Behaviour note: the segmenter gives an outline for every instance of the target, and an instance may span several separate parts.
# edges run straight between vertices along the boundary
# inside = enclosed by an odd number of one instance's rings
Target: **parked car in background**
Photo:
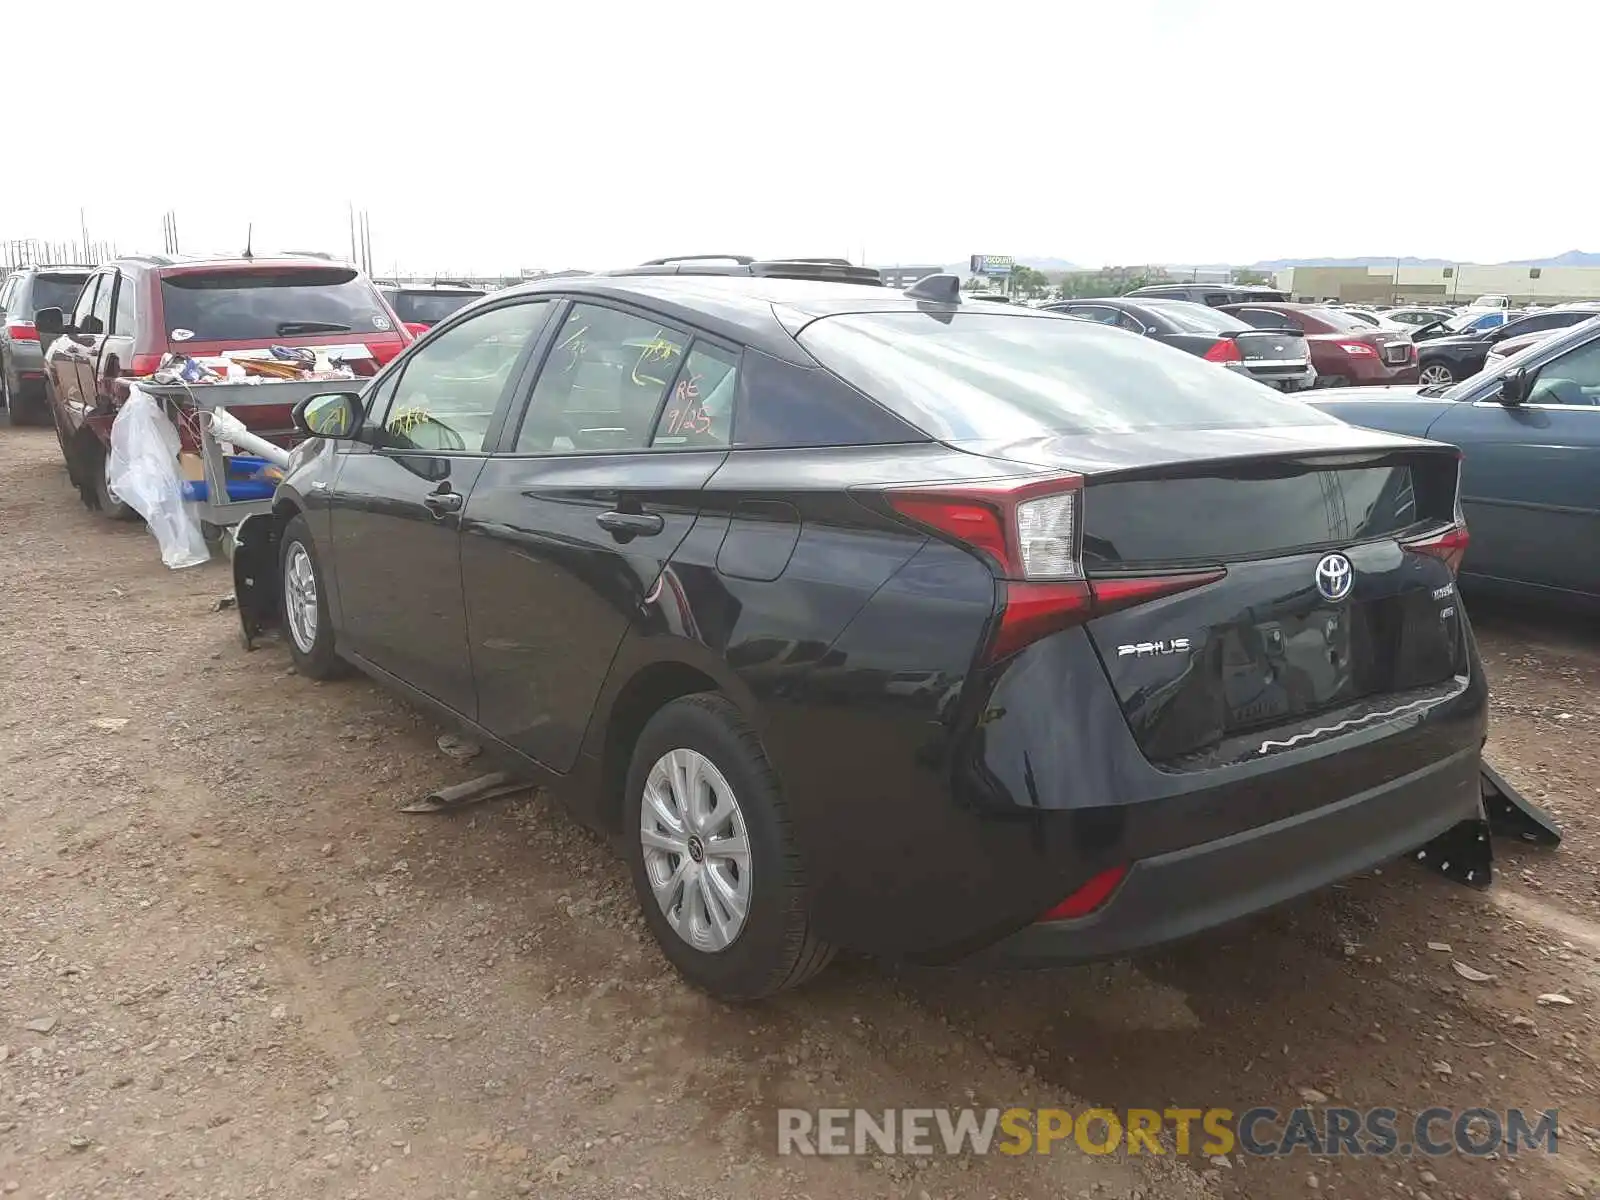
[[[1506,359],[1555,335],[1556,331],[1546,330],[1504,338],[1490,347],[1485,359],[1483,370],[1493,371]]]
[[[1047,306],[1048,310],[1118,328],[1156,340],[1240,372],[1283,391],[1299,391],[1313,386],[1316,378],[1305,337],[1297,330],[1260,330],[1223,311],[1193,302],[1158,299],[1115,298],[1064,302]]]
[[[1278,289],[1264,286],[1186,283],[1148,284],[1125,293],[1129,298],[1155,298],[1196,302],[1214,307],[1253,300],[1283,301],[1288,299],[1288,294]]]
[[[1546,333],[1587,321],[1600,311],[1600,305],[1583,304],[1544,309],[1517,317],[1488,328],[1470,328],[1466,331],[1428,339],[1418,348],[1419,381],[1424,384],[1449,384],[1476,374],[1483,366],[1490,349],[1505,340],[1531,334]]]
[[[1433,324],[1420,326],[1413,330],[1411,335],[1414,341],[1421,342],[1441,337],[1492,331],[1505,324],[1517,314],[1505,310],[1491,309],[1466,309],[1460,312]]]
[[[396,356],[412,339],[370,281],[356,267],[319,257],[206,259],[148,256],[121,258],[93,270],[69,311],[56,307],[40,308],[34,315],[39,334],[56,338],[45,354],[46,394],[68,469],[86,504],[120,519],[131,519],[132,511],[109,493],[104,465],[112,424],[125,394],[120,378],[155,373],[167,352],[203,358],[230,350],[272,347],[349,347],[353,369],[373,371]],[[288,406],[242,407],[236,415],[256,434],[273,439],[293,433]]]
[[[1445,307],[1399,307],[1385,310],[1382,315],[1388,320],[1414,329],[1436,324],[1442,321],[1447,321],[1456,315],[1453,309]]]
[[[1453,443],[1463,451],[1461,497],[1472,538],[1462,568],[1463,582],[1483,589],[1600,611],[1600,319],[1592,318],[1577,326],[1545,333],[1536,344],[1470,378],[1452,385],[1317,393],[1310,400],[1318,409],[1358,425]]]
[[[521,285],[450,317],[358,394],[322,394],[296,409],[307,447],[279,487],[273,514],[244,523],[233,567],[242,618],[283,623],[299,674],[324,679],[348,660],[510,757],[610,835],[625,857],[649,930],[684,977],[727,1000],[764,996],[807,980],[839,949],[935,962],[980,952],[1044,962],[1121,954],[1221,923],[1372,867],[1480,815],[1479,749],[1486,731],[1486,685],[1450,566],[1466,535],[1456,518],[1457,453],[1448,446],[1354,428],[1165,344],[1046,312],[963,301],[953,274],[925,278],[903,292],[820,279],[797,263],[793,275],[611,274]]]
[[[432,326],[467,304],[487,294],[484,289],[448,281],[437,281],[428,285],[380,283],[379,290],[395,313],[413,335],[419,336]]]
[[[45,395],[44,347],[33,318],[37,308],[71,308],[93,268],[85,266],[45,265],[24,267],[8,275],[0,286],[0,406],[8,409],[12,425],[40,425],[48,422],[50,410]]]
[[[1306,335],[1319,387],[1336,386],[1405,384],[1417,382],[1416,348],[1404,332],[1376,329],[1339,310],[1316,306],[1285,303],[1229,305],[1223,309],[1258,329],[1296,329]]]
[[[1388,329],[1409,334],[1409,326],[1392,320],[1384,313],[1375,312],[1364,308],[1344,307],[1335,310],[1373,328]]]

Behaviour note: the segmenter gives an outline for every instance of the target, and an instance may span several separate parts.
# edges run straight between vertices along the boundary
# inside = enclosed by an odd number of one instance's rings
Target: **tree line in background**
[[[1009,280],[1004,282],[973,278],[963,284],[964,289],[970,291],[1002,290],[1012,296],[1024,299],[1045,299],[1066,300],[1121,295],[1148,284],[1175,281],[1173,277],[1154,267],[1114,267],[1091,271],[1067,272],[1054,282],[1042,271],[1019,264],[1014,267]],[[1232,283],[1239,285],[1264,285],[1273,282],[1266,273],[1241,268],[1232,272]]]

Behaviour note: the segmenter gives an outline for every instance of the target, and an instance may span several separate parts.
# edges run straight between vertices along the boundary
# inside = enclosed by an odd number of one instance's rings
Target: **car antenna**
[[[916,300],[940,303],[960,303],[960,280],[957,275],[945,273],[936,273],[924,277],[905,289],[905,295]]]
[[[253,222],[247,225],[247,243],[243,253],[243,258],[247,260],[253,259],[252,244],[253,246]]]

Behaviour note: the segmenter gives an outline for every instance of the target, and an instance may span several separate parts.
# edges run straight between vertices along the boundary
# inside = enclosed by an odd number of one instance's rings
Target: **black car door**
[[[1596,336],[1537,366],[1526,368],[1532,383],[1527,402],[1513,406],[1500,403],[1498,386],[1474,400],[1464,399],[1444,410],[1426,435],[1463,449],[1462,498],[1471,538],[1462,573],[1600,597],[1600,455],[1600,336]]]
[[[702,487],[726,457],[737,373],[735,351],[642,311],[583,299],[572,302],[551,341],[518,428],[506,427],[502,452],[491,456],[467,506],[463,525],[462,566],[482,726],[552,770],[565,771],[573,765],[596,698],[628,625],[645,612],[667,562],[696,520]]]
[[[397,378],[380,380],[367,424],[371,446],[358,446],[345,456],[327,505],[328,533],[339,600],[340,645],[471,720],[477,713],[462,588],[459,533],[461,513],[482,470],[486,448],[499,433],[524,364],[531,358],[553,304],[546,298],[523,298],[473,314],[436,334],[397,364]]]

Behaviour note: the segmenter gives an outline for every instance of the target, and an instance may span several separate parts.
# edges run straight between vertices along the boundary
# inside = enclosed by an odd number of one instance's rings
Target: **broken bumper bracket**
[[[1549,814],[1525,798],[1492,767],[1482,763],[1480,769],[1481,817],[1460,822],[1412,854],[1414,860],[1452,880],[1477,888],[1487,888],[1492,880],[1492,836],[1507,837],[1534,844],[1552,847],[1561,844],[1562,831]]]

